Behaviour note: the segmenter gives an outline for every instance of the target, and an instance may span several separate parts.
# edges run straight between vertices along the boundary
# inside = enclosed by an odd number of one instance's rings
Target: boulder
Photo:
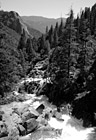
[[[35,109],[39,112],[38,113],[42,114],[42,113],[45,108],[45,107],[42,103],[40,106]]]
[[[3,137],[9,136],[8,135],[8,131],[7,126],[4,122],[0,121],[0,138]]]
[[[40,115],[37,110],[36,110],[31,106],[30,105],[29,110],[35,117],[38,117]]]
[[[0,121],[2,121],[2,115],[0,113]]]
[[[60,119],[62,116],[63,115],[59,112],[55,110],[53,112],[53,117],[57,117],[55,118]]]
[[[29,112],[31,111],[27,111],[23,113],[22,116],[22,120],[25,121],[26,121],[32,118],[35,118],[35,115],[31,113]]]
[[[40,125],[47,126],[48,122],[45,118],[40,115],[37,120],[37,123],[38,121]]]
[[[15,113],[13,113],[11,117],[13,121],[13,122],[17,124],[22,123],[21,117],[17,114]]]
[[[33,118],[37,119],[39,115],[39,114],[34,108],[30,106],[28,109],[30,110],[25,111],[22,115],[22,120],[25,121],[29,120],[29,119]]]
[[[18,106],[13,108],[14,112],[18,114],[19,115],[23,114],[24,112],[28,111],[28,108],[29,106],[25,104],[20,105],[22,106]]]
[[[27,133],[27,134],[35,130],[38,126],[38,122],[33,118],[28,120],[24,123],[24,128],[26,129]]]
[[[19,135],[23,136],[26,135],[26,131],[24,127],[23,126],[19,124],[18,126],[19,134]]]

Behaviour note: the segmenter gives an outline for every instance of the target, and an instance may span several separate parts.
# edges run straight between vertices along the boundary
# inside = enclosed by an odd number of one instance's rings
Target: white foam
[[[61,117],[65,120],[62,122],[61,122],[56,119],[52,117],[48,123],[50,124],[50,126],[56,129],[62,129],[62,133],[60,137],[54,138],[48,138],[44,140],[52,140],[50,139],[55,140],[78,140],[76,139],[81,140],[88,140],[88,134],[92,133],[93,129],[94,128],[90,128],[79,130],[77,130],[76,127],[72,127],[70,124],[69,122],[68,124],[68,120],[72,118],[68,115],[64,115]]]

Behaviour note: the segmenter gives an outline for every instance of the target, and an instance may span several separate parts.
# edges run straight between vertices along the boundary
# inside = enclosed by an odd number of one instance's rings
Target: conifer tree
[[[18,50],[21,50],[19,49],[23,50],[23,47],[24,49],[26,45],[26,41],[25,30],[23,30],[23,33],[21,35],[18,46]]]
[[[31,60],[32,62],[32,58],[34,58],[36,54],[34,49],[33,48],[31,38],[28,38],[26,44],[26,51],[28,58],[29,63]]]
[[[77,62],[77,53],[78,49],[77,51],[76,35],[76,30],[74,24],[74,20],[73,11],[71,8],[70,13],[70,14],[66,21],[66,22],[63,34],[62,35],[62,40],[61,42],[63,43],[61,43],[65,50],[65,54],[64,55],[66,54],[67,58],[67,63],[68,67],[67,71],[68,73],[68,77],[70,77],[70,72],[73,72],[76,64]]]

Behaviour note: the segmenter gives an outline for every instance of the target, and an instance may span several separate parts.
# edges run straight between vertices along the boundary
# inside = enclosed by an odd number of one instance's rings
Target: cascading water
[[[50,126],[56,129],[58,129],[62,130],[62,132],[60,136],[55,138],[45,138],[43,137],[38,140],[78,140],[76,139],[81,140],[90,140],[89,137],[89,135],[93,133],[94,129],[94,128],[78,129],[74,126],[75,127],[71,126],[71,124],[67,122],[72,119],[69,115],[62,115],[62,119],[65,121],[59,121],[55,118],[53,117],[52,116],[48,122]],[[37,106],[35,105],[38,104],[39,101],[35,102],[34,102],[33,106]],[[31,78],[28,79],[27,77],[26,81],[30,81],[32,80],[33,82],[33,78],[29,79]],[[38,78],[35,79],[34,77],[34,81],[38,81]],[[43,84],[44,80],[44,79],[41,79]],[[36,98],[36,96],[32,97],[35,98]],[[95,140],[94,138],[93,140]]]
[[[68,114],[63,114],[62,117],[62,121],[60,121],[53,117],[52,116],[48,122],[51,127],[55,129],[61,130],[61,135],[57,136],[59,137],[51,138],[48,137],[48,138],[42,136],[42,137],[37,140],[78,140],[76,139],[81,140],[94,140],[96,139],[91,139],[89,138],[90,134],[93,134],[94,128],[85,128],[81,127],[83,128],[80,127],[78,130],[75,125],[73,126],[71,125],[69,120],[72,120],[73,121],[71,116],[67,115]],[[26,80],[22,80],[20,84],[23,84],[25,82],[30,82],[34,81],[35,82],[40,81],[38,82],[43,84],[39,84],[42,85],[44,84],[42,83],[44,83],[46,79],[40,78],[27,78]],[[35,102],[33,105],[33,106],[37,106],[35,104],[39,102],[39,101]],[[32,97],[35,98],[36,98],[36,96]]]
[[[64,121],[62,122],[59,121],[54,118],[51,118],[49,122],[50,126],[54,127],[56,129],[57,128],[58,129],[62,129],[62,133],[60,137],[52,139],[55,140],[78,140],[76,139],[81,140],[89,140],[89,139],[88,135],[93,132],[94,128],[88,128],[79,130],[81,129],[77,130],[79,129],[76,129],[75,125],[74,127],[69,123],[67,122],[72,118],[68,115],[62,115],[62,119],[64,119]],[[49,137],[48,139],[44,139],[47,140],[51,140]]]

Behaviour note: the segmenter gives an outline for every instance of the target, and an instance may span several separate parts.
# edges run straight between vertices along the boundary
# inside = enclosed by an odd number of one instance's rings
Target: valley
[[[46,18],[37,16],[20,16],[18,12],[12,11],[6,11],[0,10],[0,140],[55,140],[72,140],[70,139],[79,140],[96,140],[96,110],[95,106],[96,100],[96,36],[96,3],[91,7],[85,7],[78,15],[74,17],[74,9],[71,7],[67,18],[60,18],[56,19],[52,18]]]

